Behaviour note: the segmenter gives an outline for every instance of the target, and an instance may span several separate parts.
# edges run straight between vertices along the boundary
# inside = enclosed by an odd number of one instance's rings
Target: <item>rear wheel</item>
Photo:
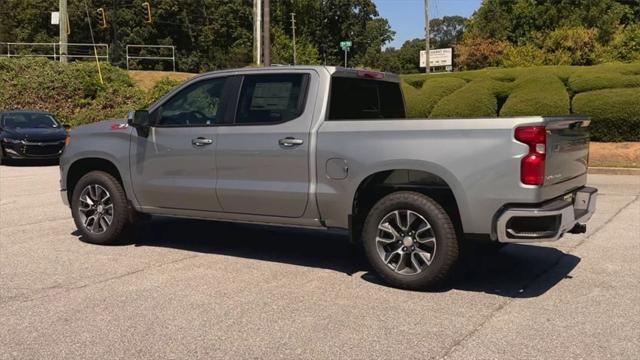
[[[370,263],[379,276],[392,286],[406,289],[419,290],[432,289],[442,284],[448,277],[458,257],[458,243],[454,227],[446,211],[434,200],[420,193],[402,191],[390,194],[378,201],[369,213],[365,222],[362,239],[365,252]]]
[[[75,186],[72,196],[72,213],[76,226],[81,233],[81,240],[91,243],[105,245],[116,244],[124,241],[130,227],[130,211],[125,193],[119,181],[109,174],[101,171],[92,171],[83,176]]]

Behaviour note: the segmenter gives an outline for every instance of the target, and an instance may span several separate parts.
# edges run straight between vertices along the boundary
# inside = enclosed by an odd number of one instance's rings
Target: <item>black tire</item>
[[[94,244],[105,245],[114,245],[128,242],[132,227],[130,221],[132,214],[123,188],[119,181],[109,174],[101,171],[92,171],[83,176],[75,186],[71,200],[71,206],[73,218],[77,228],[81,234],[80,239],[85,242]],[[111,223],[103,232],[99,233],[91,232],[84,224],[81,218],[80,209],[80,198],[83,190],[91,185],[98,185],[107,190],[110,196],[110,202],[113,206],[113,214]]]
[[[419,193],[406,191],[401,191],[387,195],[376,203],[369,213],[364,223],[362,241],[366,257],[375,271],[386,283],[398,288],[414,290],[427,290],[439,288],[449,277],[458,258],[458,240],[454,226],[446,211],[435,201],[429,197]],[[435,238],[435,244],[433,256],[431,263],[419,272],[412,274],[402,274],[397,272],[384,262],[377,249],[378,226],[384,218],[397,210],[409,210],[418,214],[427,220],[432,229],[432,233]]]

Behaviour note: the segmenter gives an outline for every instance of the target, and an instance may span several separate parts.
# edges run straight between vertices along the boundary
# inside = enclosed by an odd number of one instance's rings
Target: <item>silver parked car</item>
[[[405,108],[398,75],[321,66],[301,66],[221,71],[200,75],[176,88],[147,109],[131,112],[127,120],[110,120],[75,128],[60,160],[62,199],[70,206],[76,224],[85,241],[104,245],[120,241],[138,213],[302,227],[346,229],[363,248],[374,270],[391,285],[411,289],[430,289],[445,280],[457,260],[459,249],[466,241],[481,240],[497,243],[528,242],[557,240],[567,232],[582,232],[595,210],[597,189],[586,187],[589,138],[587,117],[523,117],[492,119],[405,119]]]

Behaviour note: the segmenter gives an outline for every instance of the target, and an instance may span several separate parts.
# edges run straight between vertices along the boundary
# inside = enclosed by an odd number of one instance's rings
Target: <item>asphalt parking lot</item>
[[[600,189],[598,210],[585,235],[569,235],[557,243],[536,245],[510,245],[497,252],[464,262],[449,287],[433,294],[397,290],[381,285],[339,234],[298,230],[289,232],[277,228],[161,218],[144,225],[132,245],[104,247],[80,243],[69,211],[59,200],[57,166],[0,166],[0,358],[287,358],[421,359],[432,358],[630,358],[638,358],[640,343],[640,176],[590,175],[590,184]]]

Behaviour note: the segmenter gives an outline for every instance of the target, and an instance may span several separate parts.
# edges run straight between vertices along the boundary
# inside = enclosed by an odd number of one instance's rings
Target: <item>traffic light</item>
[[[148,23],[152,23],[152,15],[151,6],[149,2],[145,2],[141,5],[146,8],[147,12],[147,17],[146,15],[145,22]]]
[[[96,10],[101,17],[99,25],[101,28],[106,28],[107,26],[105,12],[103,8],[100,8]]]

